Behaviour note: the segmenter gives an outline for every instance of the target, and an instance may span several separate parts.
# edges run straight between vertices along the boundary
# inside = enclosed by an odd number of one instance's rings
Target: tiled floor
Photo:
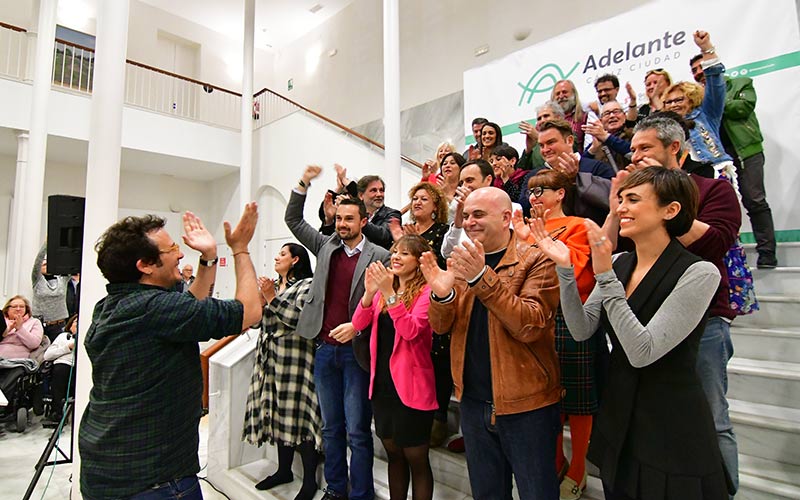
[[[11,424],[0,423],[0,500],[18,500],[23,497],[35,472],[36,463],[43,452],[52,433],[52,430],[43,428],[38,417],[34,417],[24,433],[16,433]],[[45,468],[31,497],[32,500],[69,500],[72,483],[72,464],[64,464]],[[201,420],[200,429],[200,438],[201,444],[199,452],[201,467],[206,464],[207,417]],[[214,491],[208,483],[201,481],[205,500],[224,500],[225,497]],[[62,431],[59,447],[69,456],[69,445],[70,427],[68,426]],[[204,478],[205,472],[201,471],[200,476]]]

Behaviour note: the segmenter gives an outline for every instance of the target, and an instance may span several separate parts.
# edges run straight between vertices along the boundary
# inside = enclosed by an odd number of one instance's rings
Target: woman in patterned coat
[[[303,464],[303,485],[295,500],[310,500],[317,491],[316,472],[318,457],[317,451],[322,445],[321,417],[313,379],[314,341],[294,334],[298,319],[308,297],[312,280],[312,270],[308,254],[305,248],[295,243],[286,243],[275,258],[274,270],[280,275],[276,283],[262,276],[259,280],[263,309],[262,330],[256,349],[256,359],[246,406],[243,440],[258,446],[266,442],[278,445],[278,470],[255,485],[257,489],[264,490],[293,481],[291,466],[295,449],[300,453]]]

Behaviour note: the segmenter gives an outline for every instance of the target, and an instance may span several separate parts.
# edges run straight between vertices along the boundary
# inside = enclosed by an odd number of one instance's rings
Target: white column
[[[29,153],[29,134],[25,131],[19,131],[17,135],[17,156],[15,182],[11,212],[7,257],[6,289],[4,294],[9,297],[19,292],[21,280],[29,281],[31,263],[27,265],[29,259],[21,259],[22,245],[22,237],[21,230],[24,220],[22,207],[23,206],[25,179]]]
[[[253,91],[254,35],[255,0],[245,0],[244,21],[243,64],[241,110],[241,149],[240,172],[240,209],[246,203],[252,200],[253,138]]]
[[[384,98],[385,166],[384,177],[386,184],[386,205],[399,208],[405,204],[401,199],[401,136],[400,117],[399,24],[399,0],[383,0],[383,18],[384,52],[383,60],[384,74]]]
[[[21,191],[22,195],[20,209],[25,214],[26,230],[21,236],[19,276],[24,276],[26,268],[29,273],[44,239],[45,232],[42,225],[45,167],[46,157],[48,100],[51,87],[51,77],[56,21],[57,0],[40,0],[34,64],[29,133],[29,153],[26,171]],[[31,297],[32,288],[30,279],[19,279],[16,292]]]
[[[129,0],[98,1],[97,32],[88,157],[87,171],[85,216],[81,274],[80,335],[83,339],[90,324],[91,316],[95,303],[105,295],[105,280],[97,266],[94,244],[106,229],[117,220],[118,210],[122,120],[124,96],[129,9]],[[89,392],[92,385],[91,365],[82,345],[78,351],[75,414],[74,425],[77,429],[88,401]],[[73,459],[73,478],[80,478],[80,459],[76,449]],[[79,493],[76,486],[73,490],[73,497]],[[78,479],[73,484],[80,484]]]

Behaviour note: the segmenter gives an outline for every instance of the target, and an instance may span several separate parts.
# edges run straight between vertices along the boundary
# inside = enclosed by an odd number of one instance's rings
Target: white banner
[[[795,2],[791,0],[760,2],[741,0],[711,1],[664,0],[654,2],[607,20],[582,27],[521,50],[483,66],[464,72],[465,135],[468,144],[473,142],[471,120],[480,115],[501,126],[504,140],[521,151],[524,147],[524,137],[518,132],[519,121],[535,119],[535,107],[548,100],[554,83],[566,78],[574,82],[584,105],[597,99],[593,84],[598,76],[608,73],[616,75],[620,81],[619,101],[625,106],[628,100],[625,84],[629,81],[637,92],[639,105],[646,102],[643,79],[648,70],[660,68],[667,70],[675,81],[693,81],[688,61],[699,52],[693,41],[693,34],[697,29],[708,31],[729,76],[747,76],[753,78],[758,98],[757,113],[765,139],[767,193],[779,235],[779,241],[800,241],[800,231],[784,231],[800,228],[800,218],[794,202],[800,192],[800,150],[797,146],[800,119],[800,33]],[[742,231],[749,231],[749,224],[745,216]]]

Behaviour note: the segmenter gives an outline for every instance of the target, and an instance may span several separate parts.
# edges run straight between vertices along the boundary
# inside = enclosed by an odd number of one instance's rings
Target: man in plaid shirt
[[[82,463],[80,480],[82,496],[89,500],[111,498],[166,498],[203,499],[198,482],[198,425],[201,414],[202,382],[198,342],[240,333],[259,320],[261,313],[255,272],[247,249],[257,223],[256,203],[249,203],[234,230],[225,222],[225,238],[232,251],[236,275],[235,300],[217,300],[209,297],[215,279],[217,258],[216,241],[195,215],[188,211],[183,217],[185,244],[201,254],[197,276],[187,294],[171,290],[181,279],[179,263],[183,256],[179,246],[164,229],[165,220],[155,216],[128,217],[109,227],[97,243],[98,265],[108,282],[108,295],[97,303],[84,345],[92,364],[93,389],[80,426],[79,445]]]

